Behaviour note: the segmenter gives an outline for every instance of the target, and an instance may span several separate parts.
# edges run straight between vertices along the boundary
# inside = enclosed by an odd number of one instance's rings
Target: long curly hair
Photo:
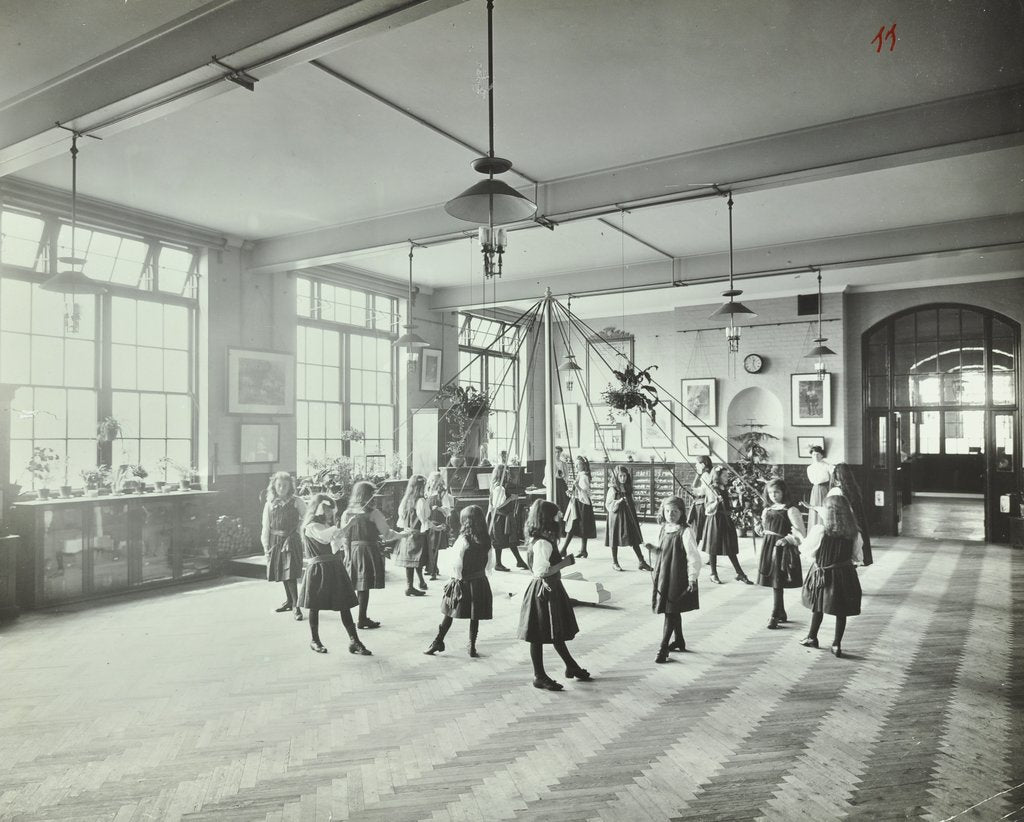
[[[372,506],[372,500],[376,493],[376,489],[374,485],[367,481],[358,481],[353,487],[350,493],[346,511],[354,512],[364,510],[369,510]]]
[[[824,526],[826,534],[843,537],[849,539],[853,539],[859,534],[859,529],[851,507],[845,496],[837,495],[828,497],[824,500]]]
[[[576,469],[578,473],[586,474],[591,479],[591,468],[589,459],[581,455],[576,455]]]
[[[855,514],[863,508],[863,498],[853,470],[848,463],[838,463],[834,466],[831,483],[832,487],[838,487],[849,501],[851,507]]]
[[[400,503],[398,515],[401,521],[408,522],[410,514],[415,510],[416,502],[425,496],[426,477],[421,474],[415,474],[408,479],[406,490]]]
[[[527,516],[524,529],[528,537],[532,539],[544,539],[554,544],[558,537],[560,529],[557,518],[560,513],[559,507],[553,502],[538,499],[533,502]]]
[[[336,505],[334,500],[331,496],[321,493],[315,495],[307,507],[302,523],[302,529],[311,522],[321,522],[325,523],[333,519],[336,512]],[[320,509],[323,504],[328,509],[329,513],[320,513]]]
[[[471,546],[483,547],[489,550],[491,546],[486,519],[483,509],[476,505],[469,505],[462,509],[459,516],[460,526],[460,535],[466,538]]]
[[[633,493],[633,481],[632,476],[628,468],[624,465],[617,465],[613,472],[612,479],[613,485],[617,491],[626,496],[632,497]],[[620,478],[620,473],[625,475],[624,478]]]
[[[438,496],[444,491],[444,483],[440,471],[433,471],[427,478],[424,492],[426,497]]]
[[[285,501],[291,499],[295,494],[295,484],[293,479],[289,472],[285,471],[279,471],[271,474],[267,488],[267,501],[272,504]],[[279,495],[276,488],[276,482],[280,479],[286,480],[289,484],[289,491],[284,495]]]

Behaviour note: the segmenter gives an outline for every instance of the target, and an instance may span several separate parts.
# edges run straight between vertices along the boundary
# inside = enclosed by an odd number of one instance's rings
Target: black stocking
[[[470,645],[475,645],[478,637],[479,627],[479,619],[470,619],[469,636]]]
[[[407,583],[407,589],[410,590],[414,588],[414,581],[415,573],[418,569],[410,567],[405,568]]]
[[[633,545],[632,547],[635,554],[638,560],[642,564],[646,563],[639,545]]]
[[[772,618],[779,619],[785,611],[782,587],[773,587],[773,603]]]
[[[358,636],[355,624],[349,609],[344,609],[340,611],[340,618],[347,633],[351,640],[358,641]],[[312,620],[312,614],[316,612],[310,611],[310,619]]]
[[[357,591],[358,607],[358,620],[361,624],[367,621],[367,610],[370,593],[370,590],[362,590]]]
[[[566,537],[562,545],[560,552],[563,557],[567,556],[568,548],[573,539],[573,536],[570,532]]]
[[[711,553],[709,555],[709,562],[710,572],[712,576],[717,576],[717,554]]]
[[[294,607],[294,602],[291,589],[289,586],[289,581],[282,581],[282,584],[285,590],[286,594],[286,603],[289,608]]]
[[[676,644],[685,645],[685,641],[682,630],[681,621],[681,614],[672,614]]]
[[[810,638],[817,639],[818,632],[822,623],[824,614],[819,611],[813,611],[808,635]]]
[[[517,566],[527,566],[523,559],[517,546],[509,546],[509,549],[513,554],[516,560]]]
[[[612,546],[611,549],[612,557],[613,561],[613,565],[618,565],[618,550],[617,546]]]
[[[534,671],[534,675],[536,679],[546,679],[547,677],[544,667],[543,658],[543,643],[539,642],[530,642],[530,653]]]
[[[443,617],[438,629],[437,639],[442,642],[451,627],[453,623],[453,618],[447,615]]]
[[[416,567],[415,571],[420,583],[425,585],[424,575],[423,574],[424,567],[425,566],[421,565]]]
[[[729,558],[737,575],[740,576],[744,576],[744,573],[738,561],[738,556],[735,554],[728,554]]]
[[[495,563],[496,567],[502,565],[501,558],[503,547],[495,545],[493,546],[495,553]]]
[[[298,610],[299,606],[298,601],[298,584],[297,580],[289,580],[284,582],[287,592],[288,590],[289,601],[292,607]]]
[[[317,644],[321,644],[319,633],[319,610],[313,609],[308,610],[308,619],[312,641]]]
[[[572,670],[579,667],[569,651],[565,641],[561,640],[557,640],[552,643],[554,648],[566,666],[567,670]]]
[[[844,614],[843,616],[836,616],[835,633],[833,642],[833,646],[840,646],[846,628],[847,618]]]
[[[664,616],[664,622],[663,635],[661,645],[661,649],[666,650],[672,641],[672,637],[675,631],[675,624],[671,614],[666,613]]]

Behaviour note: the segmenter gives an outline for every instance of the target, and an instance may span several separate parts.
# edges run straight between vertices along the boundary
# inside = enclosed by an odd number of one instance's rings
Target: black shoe
[[[276,613],[280,613],[287,612],[292,610],[292,605],[286,602],[274,610]]]
[[[376,629],[380,627],[381,623],[367,618],[357,623],[357,628],[360,630],[369,630]]]
[[[428,590],[428,586],[424,580],[421,580],[418,585],[418,586],[421,591],[425,591]]]
[[[317,653],[324,654],[328,653],[328,649],[319,642],[314,640],[310,645],[311,650]]]
[[[294,619],[297,621],[303,621],[303,616],[301,611],[297,606],[294,611]]]
[[[680,640],[674,643],[673,643],[668,646],[668,650],[674,652],[686,652],[686,645],[684,640]]]
[[[592,678],[589,672],[581,668],[577,667],[572,669],[566,669],[565,676],[570,679],[576,679],[579,681],[590,681]]]
[[[832,645],[830,649],[833,656],[840,658],[843,656],[843,653],[840,645]]]
[[[508,572],[510,569],[500,564],[496,564],[493,568],[497,571],[505,572]]]
[[[351,641],[348,647],[349,653],[355,655],[362,655],[369,656],[373,654],[357,639]]]
[[[477,650],[474,642],[470,642],[468,646],[468,655],[472,658],[479,658],[480,655]]]
[[[575,557],[578,558],[588,558],[588,553],[585,551],[580,551],[582,552],[576,554]]]
[[[719,584],[723,584],[717,574],[718,573],[712,573],[710,576],[710,580],[714,583]]]
[[[668,651],[668,647],[661,647],[656,657],[655,662],[659,664],[668,662],[669,658]]]
[[[639,566],[639,570],[644,571],[653,571],[653,567],[645,561],[641,560]]]
[[[819,647],[819,643],[817,638],[813,637],[807,637],[800,641],[801,645],[806,647],[817,648]]]
[[[736,576],[735,579],[748,585],[752,585],[754,584],[746,575],[741,573]]]
[[[429,580],[432,581],[437,581],[438,579],[438,574],[432,572],[429,576]]]
[[[769,622],[766,627],[770,630],[778,629],[779,623],[778,619],[774,616],[770,618]]]
[[[788,623],[789,619],[784,609],[777,618],[778,623]]]
[[[559,683],[546,677],[542,678],[535,678],[533,682],[533,686],[538,689],[544,689],[552,691],[559,691],[563,689],[563,686]]]
[[[516,567],[517,569],[522,570],[530,570],[530,567],[524,562],[519,562]]]
[[[436,637],[431,643],[427,650],[423,653],[427,655],[432,655],[438,652],[442,652],[445,650],[445,646],[442,640]]]
[[[614,571],[622,571],[624,570],[617,562],[612,565]]]
[[[407,596],[413,596],[417,597],[427,595],[422,591],[417,590],[411,587],[406,589],[405,594]]]

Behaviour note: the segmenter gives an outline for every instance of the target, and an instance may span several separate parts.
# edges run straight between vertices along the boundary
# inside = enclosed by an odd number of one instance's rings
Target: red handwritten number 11
[[[893,52],[896,44],[896,25],[894,22],[887,32],[883,24],[871,42],[876,43],[877,41],[876,53],[881,53],[884,42],[888,40],[890,44],[889,52]]]

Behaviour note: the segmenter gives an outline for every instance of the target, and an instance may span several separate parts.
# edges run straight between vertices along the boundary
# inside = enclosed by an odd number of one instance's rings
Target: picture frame
[[[711,456],[710,436],[701,436],[686,436],[686,450],[687,456],[695,458],[702,456]]]
[[[232,348],[228,347],[227,405],[229,414],[248,415],[277,415],[292,416],[295,412],[295,359],[292,354],[264,350]]]
[[[831,389],[831,374],[825,373],[823,380],[815,373],[791,374],[791,426],[830,426],[832,422]]]
[[[580,423],[581,409],[579,404],[564,404],[553,409],[553,430],[554,444],[573,449],[580,449]]]
[[[239,464],[267,464],[279,462],[280,452],[279,448],[280,444],[279,427],[278,423],[244,423],[239,424]]]
[[[420,352],[420,391],[439,391],[441,387],[442,350],[433,348],[423,348]]]
[[[822,436],[798,436],[797,441],[798,457],[805,459],[810,459],[811,455],[809,449],[813,446],[818,446],[824,450],[825,444],[825,438]]]
[[[603,403],[602,393],[614,379],[608,366],[619,370],[634,359],[634,337],[631,335],[590,337],[587,342],[587,391],[591,403]]]
[[[594,433],[594,448],[598,451],[602,453],[606,450],[610,452],[623,450],[623,426],[620,424],[600,424],[595,426]]]
[[[718,425],[717,392],[717,380],[713,377],[681,379],[680,399],[683,412],[682,417],[685,424],[689,426],[711,427]]]
[[[641,447],[651,449],[671,449],[673,445],[673,428],[672,401],[661,399],[660,404],[664,413],[657,416],[653,421],[649,414],[643,413],[640,416]]]

